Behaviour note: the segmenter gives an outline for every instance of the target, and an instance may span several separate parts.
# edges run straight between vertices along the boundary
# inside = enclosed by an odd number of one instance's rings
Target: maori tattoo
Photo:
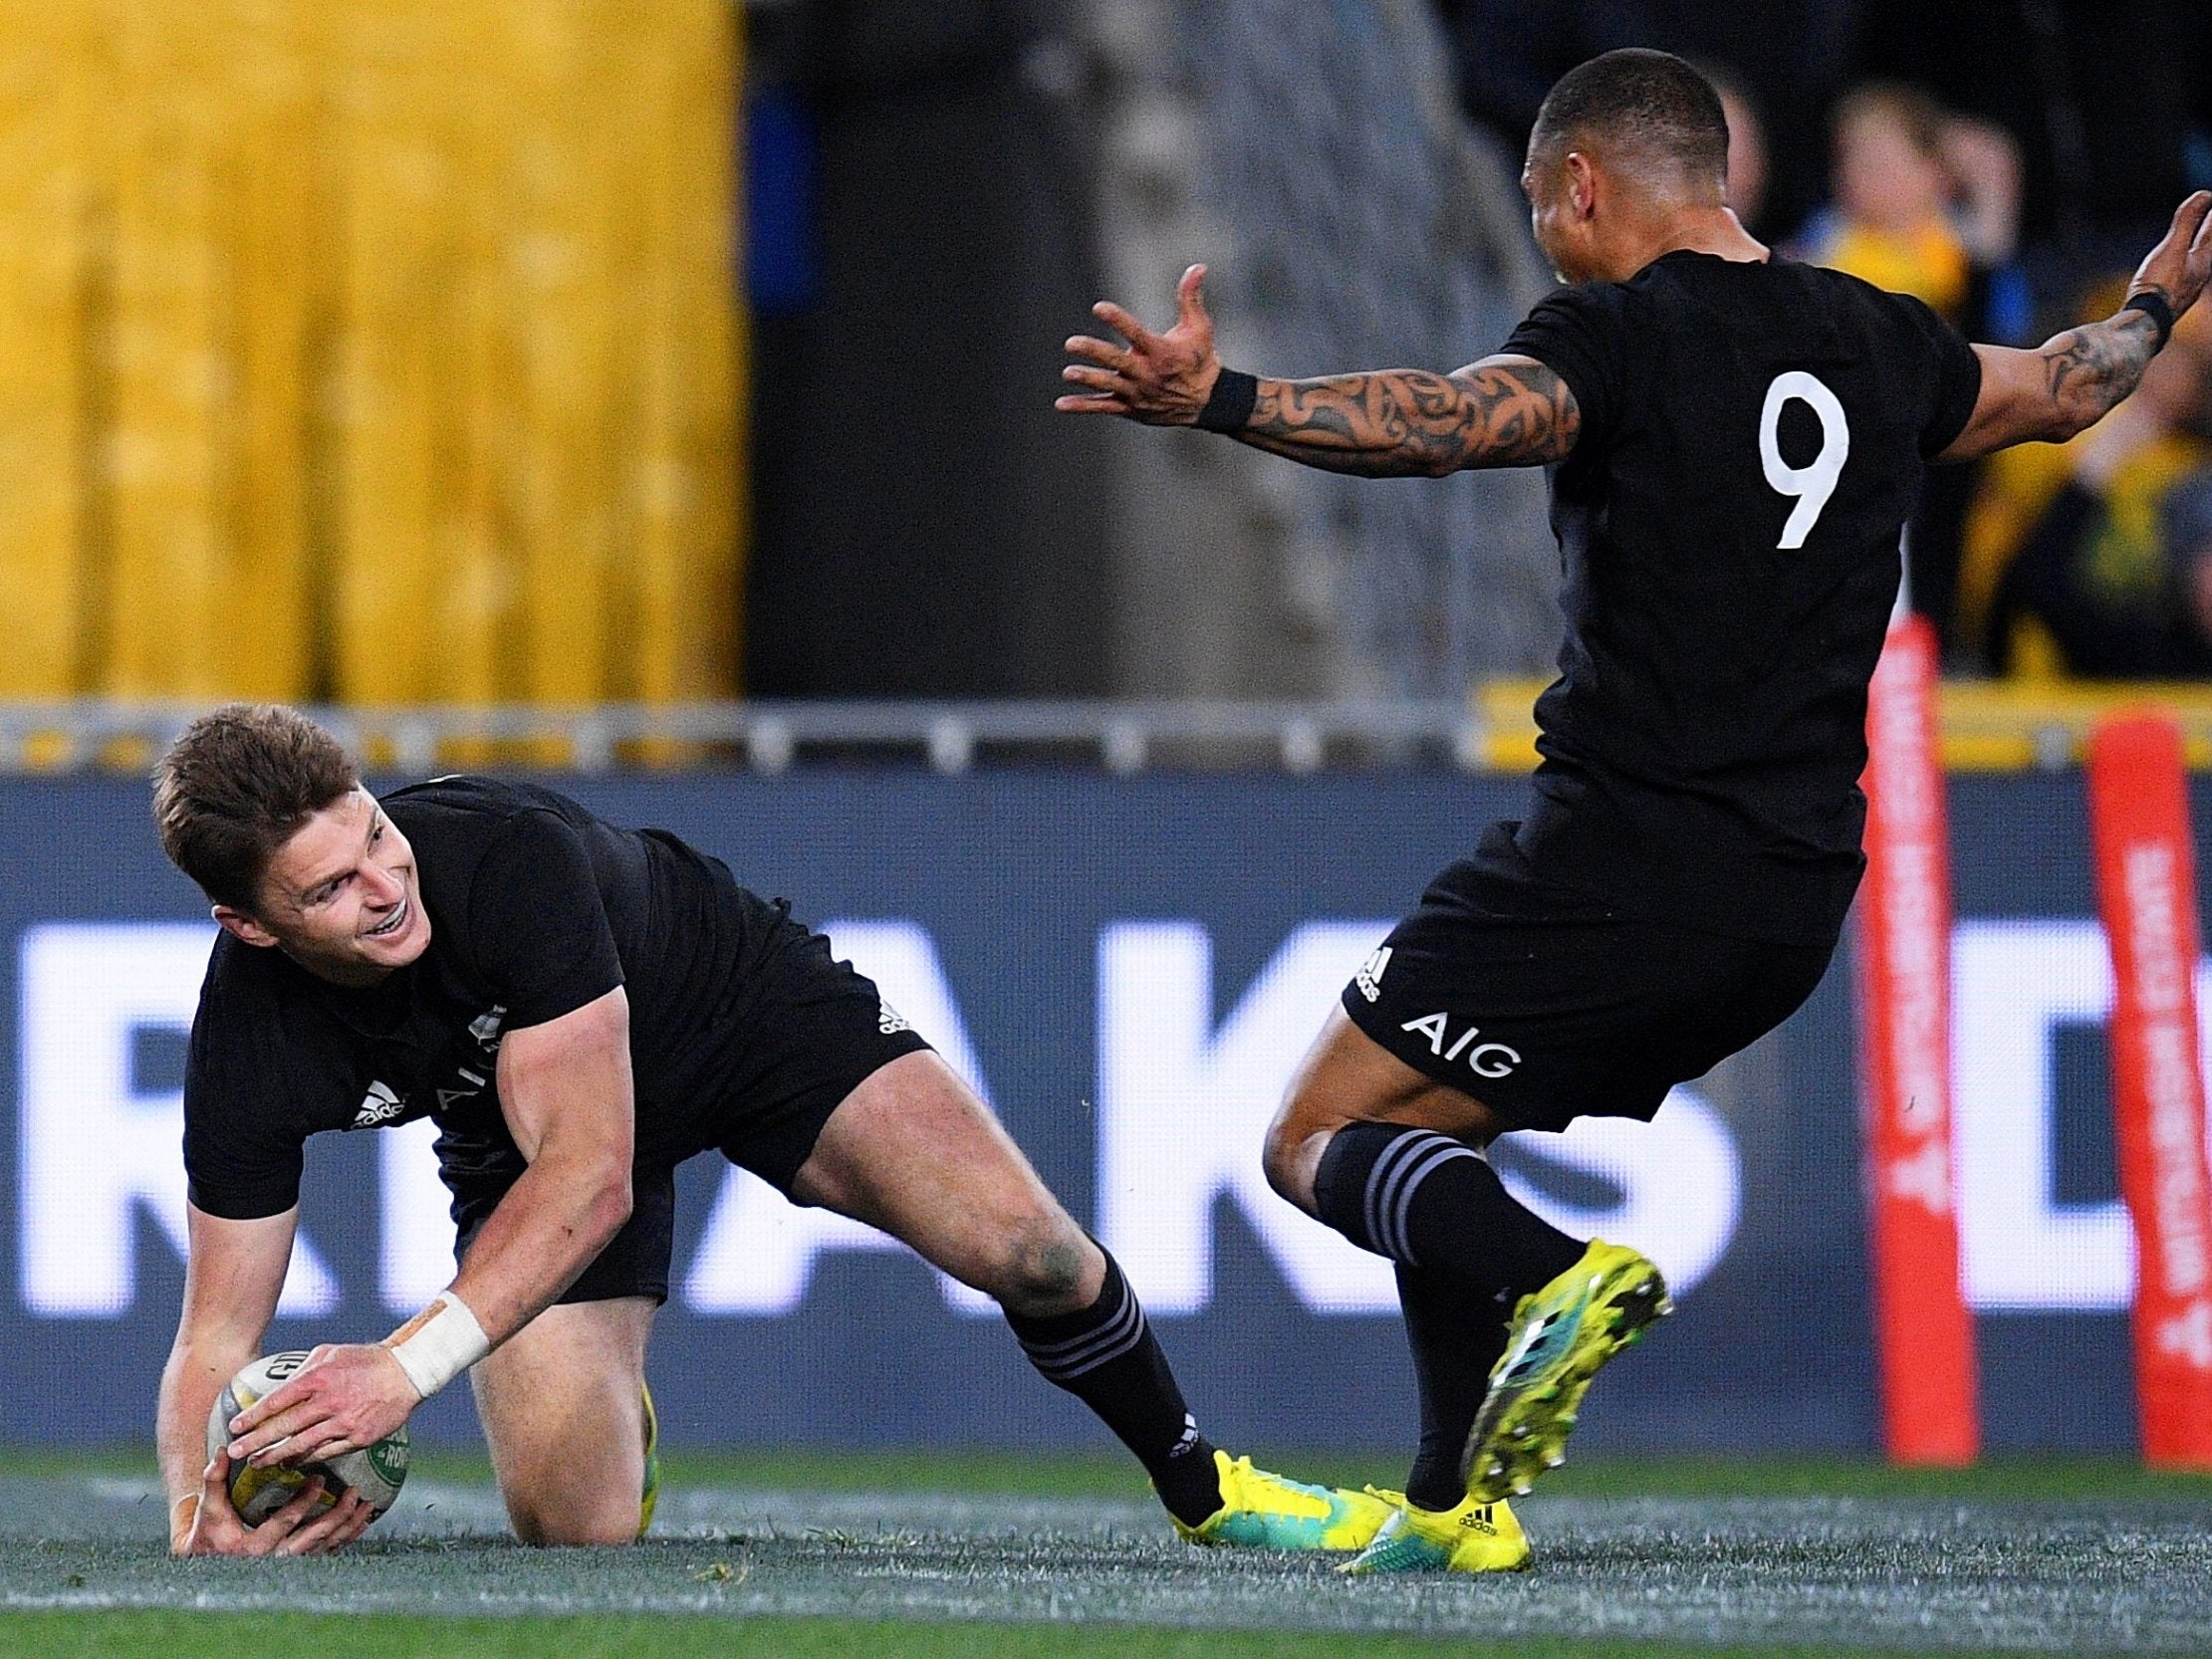
[[[1446,375],[1424,370],[1388,370],[1298,380],[1262,379],[1252,417],[1234,436],[1250,445],[1321,469],[1366,477],[1441,476],[1464,468],[1545,464],[1566,458],[1580,430],[1580,412],[1571,391],[1553,370],[1531,360],[1475,363]]]
[[[2157,325],[2145,312],[2125,309],[2107,321],[2077,328],[2054,338],[2043,350],[2047,383],[2054,408],[2076,431],[2093,423],[2134,390],[2157,347]]]

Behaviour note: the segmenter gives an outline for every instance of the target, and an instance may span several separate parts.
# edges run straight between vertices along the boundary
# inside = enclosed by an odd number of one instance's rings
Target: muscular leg
[[[1134,1296],[1105,1252],[1068,1216],[985,1105],[932,1052],[905,1054],[868,1076],[834,1111],[794,1182],[794,1195],[867,1222],[909,1245],[927,1261],[999,1301],[1028,1356],[1046,1378],[1082,1398],[1144,1464],[1168,1509],[1189,1527],[1204,1521],[1223,1505],[1211,1446],[1202,1437]]]
[[[1423,1509],[1450,1510],[1465,1496],[1459,1457],[1484,1396],[1489,1370],[1503,1351],[1512,1302],[1574,1265],[1584,1247],[1513,1200],[1479,1154],[1507,1125],[1474,1096],[1426,1077],[1367,1037],[1337,1009],[1302,1066],[1270,1130],[1263,1156],[1275,1190],[1362,1246],[1393,1259],[1421,1397],[1422,1443],[1407,1482],[1408,1496]]]
[[[1401,1263],[1447,1271],[1494,1296],[1526,1293],[1569,1269],[1584,1248],[1511,1197],[1480,1151],[1508,1126],[1492,1109],[1457,1088],[1436,1083],[1391,1055],[1336,1010],[1303,1066],[1269,1134],[1265,1157],[1269,1178],[1279,1191],[1359,1245]]]
[[[1106,1276],[1104,1253],[1066,1213],[986,1106],[933,1052],[905,1054],[868,1076],[837,1107],[794,1181],[794,1197],[861,1220],[899,1239],[944,1272],[997,1300],[1012,1314],[1040,1317],[1073,1312],[1097,1299]]]
[[[626,1543],[636,1538],[644,1453],[641,1395],[645,1349],[656,1305],[650,1298],[634,1297],[552,1306],[475,1367],[470,1380],[514,1533],[531,1544]]]
[[[1364,1121],[1397,1124],[1448,1134],[1484,1148],[1508,1125],[1472,1094],[1435,1081],[1397,1059],[1353,1025],[1340,1007],[1332,1010],[1321,1033],[1294,1077],[1282,1106],[1268,1133],[1264,1154],[1267,1175],[1277,1193],[1315,1215],[1314,1176],[1333,1136],[1348,1124]]]

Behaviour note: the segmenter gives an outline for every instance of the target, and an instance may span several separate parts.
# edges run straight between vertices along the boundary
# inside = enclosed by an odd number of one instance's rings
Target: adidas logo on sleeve
[[[1354,976],[1354,985],[1364,999],[1371,1004],[1379,1000],[1380,984],[1392,954],[1392,947],[1384,945],[1375,949]]]

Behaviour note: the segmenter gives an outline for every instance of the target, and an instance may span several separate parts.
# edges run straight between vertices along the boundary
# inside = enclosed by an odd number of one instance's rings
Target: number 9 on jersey
[[[1780,550],[1801,549],[1837,485],[1849,451],[1849,428],[1842,402],[1825,382],[1805,370],[1788,370],[1776,376],[1766,392],[1760,419],[1759,448],[1766,483],[1781,495],[1797,498],[1777,545]],[[1792,467],[1780,453],[1779,428],[1783,407],[1793,399],[1808,404],[1819,419],[1822,435],[1821,448],[1804,467]]]

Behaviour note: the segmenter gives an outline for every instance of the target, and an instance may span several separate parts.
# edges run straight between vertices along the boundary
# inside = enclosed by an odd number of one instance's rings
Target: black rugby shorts
[[[1694,1079],[1780,1024],[1808,998],[1825,972],[1835,946],[1758,942],[1699,932],[1631,916],[1598,898],[1539,879],[1512,839],[1512,824],[1486,831],[1479,856],[1447,866],[1344,991],[1343,1006],[1360,1031],[1425,1075],[1471,1094],[1516,1127],[1557,1130],[1584,1114],[1650,1119],[1674,1084]]]
[[[741,1060],[725,1098],[721,1155],[767,1180],[786,1195],[832,1113],[865,1078],[894,1059],[931,1047],[882,1002],[875,983],[832,957],[832,941],[792,920],[784,904],[769,904],[747,895],[755,923],[767,931],[742,990]],[[564,1304],[642,1295],[664,1303],[669,1291],[674,1219],[674,1165],[654,1162],[633,1168],[631,1216],[603,1252],[557,1301]],[[441,1175],[452,1194],[457,1259],[526,1166],[518,1150],[503,1135],[497,1143],[439,1144]]]

